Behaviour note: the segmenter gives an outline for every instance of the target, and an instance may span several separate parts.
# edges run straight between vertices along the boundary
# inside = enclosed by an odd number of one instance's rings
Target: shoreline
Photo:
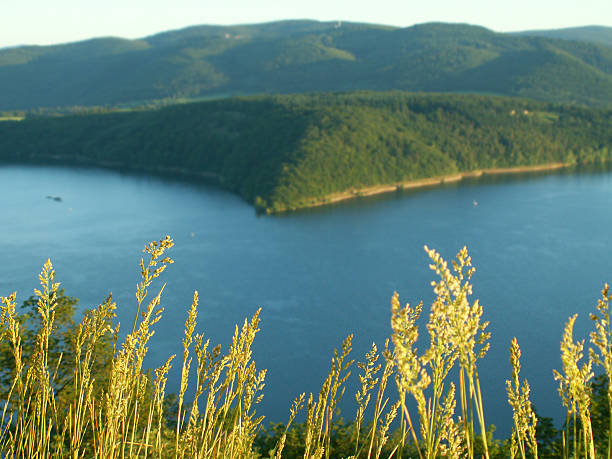
[[[480,169],[472,171],[443,176],[413,180],[384,185],[379,185],[361,188],[354,188],[343,192],[333,193],[321,198],[313,198],[307,203],[293,209],[284,209],[273,211],[270,209],[266,209],[266,213],[270,214],[281,213],[289,211],[322,206],[356,198],[371,196],[405,190],[431,187],[448,183],[458,182],[464,179],[471,178],[478,178],[487,175],[497,175],[549,171],[553,171],[571,166],[571,164],[559,162],[539,165],[498,168],[494,168]]]
[[[478,178],[488,175],[497,175],[553,171],[572,166],[572,163],[557,162],[530,166],[526,166],[480,169],[448,175],[378,185],[360,188],[352,188],[346,191],[333,193],[320,198],[305,198],[303,204],[292,208],[287,207],[275,210],[269,208],[263,209],[255,207],[257,212],[261,212],[270,215],[333,204],[347,200],[413,189],[427,188],[472,178]],[[43,159],[52,164],[63,163],[76,166],[95,167],[116,170],[127,170],[147,174],[172,175],[176,177],[189,177],[193,179],[206,181],[226,189],[223,177],[212,172],[194,170],[178,167],[155,166],[151,167],[134,167],[123,163],[91,159],[81,155],[32,155],[27,159]],[[233,189],[228,190],[235,193]]]
[[[217,183],[221,185],[224,181],[223,177],[216,173],[205,171],[195,170],[179,167],[155,166],[134,166],[124,162],[93,159],[83,155],[55,155],[31,154],[24,160],[20,158],[17,162],[24,162],[30,164],[34,159],[34,164],[66,165],[77,167],[86,167],[108,169],[118,171],[128,171],[146,174],[156,174],[164,177],[168,174],[177,177],[185,177]]]

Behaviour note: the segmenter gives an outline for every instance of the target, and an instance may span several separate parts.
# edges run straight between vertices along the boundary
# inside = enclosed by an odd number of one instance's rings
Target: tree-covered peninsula
[[[34,118],[0,122],[0,161],[48,163],[88,164],[153,172],[188,174],[207,178],[238,194],[261,210],[275,212],[321,204],[353,196],[442,181],[499,169],[603,162],[612,159],[612,110],[592,109],[492,96],[357,92],[358,93],[245,97],[179,105],[153,110]]]

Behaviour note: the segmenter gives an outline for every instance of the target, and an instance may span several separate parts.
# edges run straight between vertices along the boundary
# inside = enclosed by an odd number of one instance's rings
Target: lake
[[[402,303],[424,301],[426,313],[433,298],[430,283],[434,276],[423,248],[426,243],[450,260],[463,245],[468,246],[475,268],[473,299],[479,298],[492,333],[491,350],[479,367],[485,400],[486,422],[495,424],[503,437],[509,434],[512,422],[511,410],[506,401],[505,380],[511,376],[508,348],[512,337],[517,336],[523,352],[521,373],[532,385],[532,397],[539,414],[561,420],[562,409],[551,369],[560,369],[559,344],[567,317],[579,312],[575,337],[586,338],[591,325],[587,315],[593,310],[605,280],[612,283],[612,173],[608,171],[486,178],[421,190],[355,200],[331,206],[275,216],[257,216],[253,208],[234,195],[202,184],[95,169],[9,165],[0,167],[0,254],[0,295],[7,295],[17,289],[19,303],[31,295],[43,262],[50,257],[67,294],[80,298],[82,307],[94,307],[113,291],[123,331],[130,327],[135,313],[135,289],[139,274],[138,264],[145,242],[171,235],[177,244],[170,253],[175,262],[165,273],[164,318],[152,340],[148,366],[160,366],[170,353],[182,354],[183,327],[194,289],[200,292],[198,330],[226,348],[236,325],[262,307],[261,331],[255,341],[254,357],[258,368],[268,368],[264,400],[258,410],[270,421],[286,421],[291,402],[300,392],[317,392],[328,371],[333,350],[349,333],[355,333],[353,359],[361,360],[373,341],[381,348],[390,332],[390,300],[394,290],[400,293]],[[342,416],[352,420],[355,408],[352,390],[346,393]],[[169,381],[169,390],[178,389],[178,373]],[[45,198],[60,195],[61,202]]]

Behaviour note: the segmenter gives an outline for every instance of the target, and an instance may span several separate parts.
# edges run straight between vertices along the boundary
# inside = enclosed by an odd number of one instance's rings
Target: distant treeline
[[[612,160],[612,110],[591,109],[492,96],[357,92],[358,93],[246,97],[172,106],[160,109],[124,113],[90,114],[0,122],[0,160],[80,163],[148,171],[185,173],[208,177],[269,213],[325,202],[330,195],[385,184],[401,184],[409,181],[483,169],[527,166],[557,163],[584,164]]]

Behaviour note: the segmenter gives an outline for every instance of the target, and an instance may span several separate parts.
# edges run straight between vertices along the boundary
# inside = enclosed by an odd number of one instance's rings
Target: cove
[[[479,365],[487,423],[495,424],[501,437],[509,435],[512,419],[503,384],[510,375],[508,346],[515,335],[522,349],[522,377],[529,379],[537,412],[561,422],[561,403],[551,369],[560,369],[559,344],[567,317],[579,312],[574,338],[585,339],[591,326],[588,315],[594,308],[604,281],[612,282],[610,231],[612,224],[612,172],[593,172],[497,177],[450,184],[440,187],[354,200],[340,204],[274,216],[257,216],[253,208],[234,195],[196,183],[94,169],[11,165],[0,167],[0,295],[18,291],[18,304],[31,295],[43,262],[50,257],[68,295],[78,297],[83,308],[96,307],[111,290],[118,305],[118,318],[125,332],[131,325],[135,311],[135,290],[144,243],[170,234],[177,244],[170,254],[176,261],[165,273],[164,318],[152,340],[148,363],[152,368],[162,364],[170,354],[177,354],[174,369],[179,368],[185,315],[195,289],[200,296],[198,327],[215,344],[228,345],[235,326],[262,307],[261,330],[255,341],[254,358],[258,368],[267,368],[265,397],[258,411],[270,421],[286,421],[292,399],[302,392],[317,392],[329,368],[332,352],[350,332],[355,334],[352,357],[360,361],[374,340],[381,349],[390,332],[390,300],[394,291],[399,292],[402,303],[423,301],[426,313],[433,297],[429,283],[435,277],[422,246],[429,245],[449,260],[466,244],[476,269],[473,299],[480,298],[492,335],[490,353]],[[349,386],[342,405],[344,419],[354,418],[353,390]],[[170,375],[168,390],[177,391],[178,370]]]

